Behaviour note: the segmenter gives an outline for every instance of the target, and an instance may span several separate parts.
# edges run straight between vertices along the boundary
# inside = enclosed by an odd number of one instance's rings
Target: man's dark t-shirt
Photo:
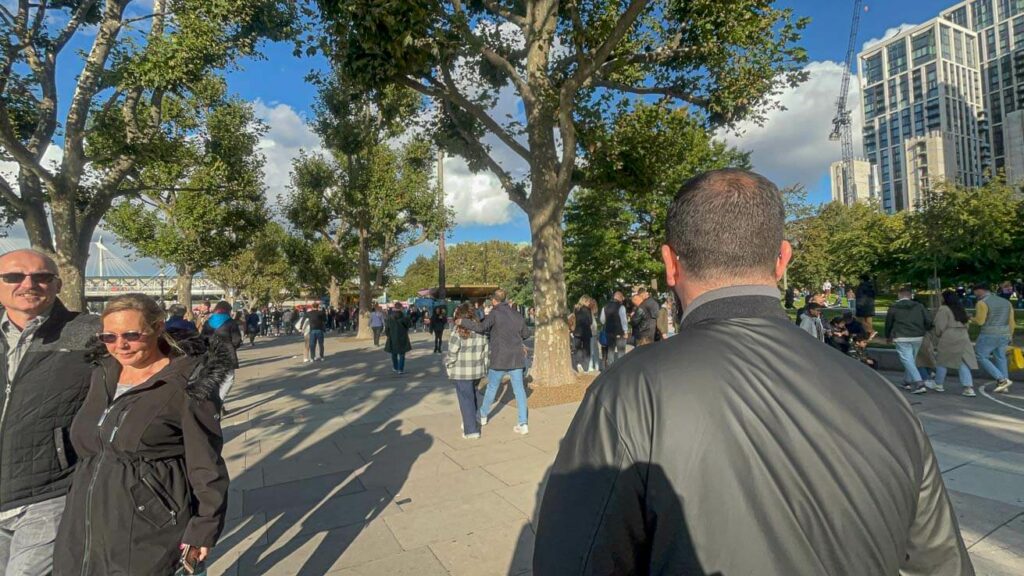
[[[325,322],[325,315],[323,311],[319,310],[311,310],[307,312],[307,319],[310,330],[324,330]]]

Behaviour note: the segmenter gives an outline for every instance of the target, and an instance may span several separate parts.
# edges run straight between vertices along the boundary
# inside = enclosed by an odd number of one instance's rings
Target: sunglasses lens
[[[117,335],[112,333],[100,333],[96,335],[100,341],[106,344],[114,344],[117,340]]]
[[[134,331],[130,332],[127,332],[120,335],[125,340],[129,342],[134,342],[139,341],[142,337],[142,333]]]
[[[30,277],[33,283],[42,285],[49,284],[56,278],[56,274],[48,272],[26,274],[24,273],[15,272],[11,273],[0,274],[0,280],[8,284],[20,284],[24,281],[26,277]]]

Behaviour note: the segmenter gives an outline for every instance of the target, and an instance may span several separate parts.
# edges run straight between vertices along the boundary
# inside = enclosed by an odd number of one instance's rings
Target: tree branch
[[[85,17],[95,4],[97,0],[87,0],[80,5],[71,18],[54,41],[50,52],[55,56],[60,53],[65,45],[78,29]]]
[[[18,211],[22,211],[24,205],[21,198],[14,193],[13,189],[7,181],[6,178],[0,175],[0,198],[8,204]]]
[[[19,141],[14,131],[6,106],[0,106],[0,144],[14,159],[21,167],[36,175],[42,181],[50,187],[56,182],[54,176],[40,164],[35,154]]]
[[[527,26],[527,22],[524,17],[514,13],[510,10],[502,6],[493,0],[482,0],[482,5],[490,12],[495,15],[505,19],[523,29]]]
[[[467,145],[475,149],[481,158],[491,171],[499,180],[511,200],[519,206],[525,211],[527,210],[528,198],[523,187],[514,181],[511,176],[490,154],[479,140],[479,139],[469,134],[456,122],[455,125],[460,135]]]
[[[594,79],[592,85],[639,95],[660,95],[669,97],[701,107],[705,107],[709,105],[709,98],[698,96],[683,87],[677,86],[637,86],[615,81],[603,79]]]
[[[606,39],[594,52],[591,58],[581,61],[576,71],[565,86],[573,93],[589,79],[605,62],[615,48],[630,30],[639,16],[648,5],[651,0],[632,0],[618,20]]]

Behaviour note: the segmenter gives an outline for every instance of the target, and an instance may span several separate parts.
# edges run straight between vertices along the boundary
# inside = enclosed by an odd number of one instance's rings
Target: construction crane
[[[855,54],[855,47],[863,4],[863,0],[855,0],[851,29],[844,67],[842,76],[841,89],[837,102],[837,110],[829,140],[841,142],[842,152],[842,172],[844,201],[847,206],[855,203],[857,197],[855,180],[853,176],[853,167],[854,157],[851,113],[847,105],[851,71]]]

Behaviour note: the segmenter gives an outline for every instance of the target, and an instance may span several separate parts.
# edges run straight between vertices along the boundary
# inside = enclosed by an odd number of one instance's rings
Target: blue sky
[[[789,111],[772,114],[764,126],[749,126],[740,134],[721,134],[730,144],[752,151],[755,168],[783,186],[798,182],[806,185],[814,201],[827,201],[829,196],[828,164],[839,157],[838,144],[827,140],[834,103],[839,87],[841,60],[845,57],[853,0],[782,0],[779,5],[793,8],[797,15],[812,17],[802,43],[809,53],[812,78],[806,85],[781,96]],[[242,68],[229,74],[229,89],[256,104],[257,112],[271,127],[264,148],[267,158],[267,185],[271,199],[282,193],[287,183],[290,160],[300,149],[316,149],[316,137],[302,123],[309,117],[316,92],[304,79],[312,69],[324,69],[323,58],[294,58],[290,44],[264,45],[264,59],[243,61]],[[461,160],[446,162],[446,188],[460,223],[450,235],[450,243],[498,238],[518,242],[529,241],[529,228],[524,214],[504,197],[492,176],[469,174]],[[868,40],[879,38],[903,23],[923,23],[954,3],[949,0],[867,1],[868,10],[862,16],[857,50]],[[59,79],[65,105],[77,71],[74,66],[63,66]],[[412,249],[399,264],[399,273],[417,254],[434,252],[433,244]],[[152,272],[152,263],[137,262],[140,273]],[[860,101],[853,92],[850,106],[858,110]],[[516,103],[510,100],[504,105],[514,107]]]

